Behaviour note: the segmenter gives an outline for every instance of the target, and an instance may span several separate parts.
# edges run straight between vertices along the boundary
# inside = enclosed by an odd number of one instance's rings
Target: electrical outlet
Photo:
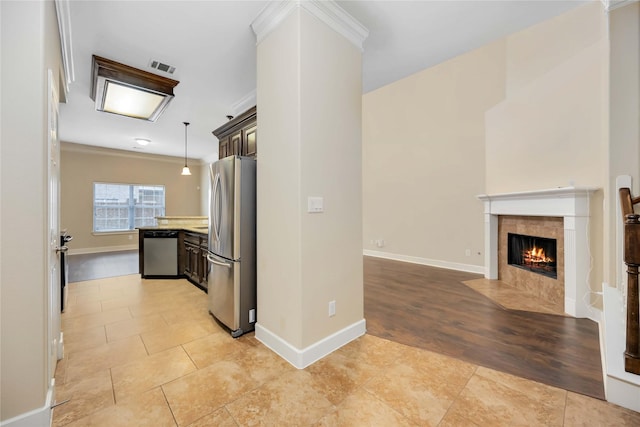
[[[471,256],[471,251],[470,249],[466,249],[465,252],[465,256]]]
[[[336,302],[337,301],[333,300],[329,302],[328,311],[329,317],[335,316],[336,312]]]
[[[250,309],[249,312],[249,323],[255,323],[256,319],[255,314],[255,309]]]
[[[382,239],[378,239],[377,241],[376,239],[376,245],[379,249],[380,248],[384,247],[385,243],[386,242]]]

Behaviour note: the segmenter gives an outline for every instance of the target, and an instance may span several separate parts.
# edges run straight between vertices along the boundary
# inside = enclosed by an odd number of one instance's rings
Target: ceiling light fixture
[[[147,145],[151,142],[149,139],[141,138],[134,138],[135,142],[140,145],[142,146],[146,146]]]
[[[182,170],[181,176],[182,175],[191,175],[191,173],[187,165],[187,128],[190,123],[188,122],[182,122],[185,126],[185,164]]]
[[[91,99],[95,101],[96,110],[155,122],[174,97],[173,89],[180,82],[107,59],[94,55],[92,55],[92,74]]]

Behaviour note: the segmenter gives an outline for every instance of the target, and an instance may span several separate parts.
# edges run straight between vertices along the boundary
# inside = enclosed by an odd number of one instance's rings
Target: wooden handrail
[[[633,205],[640,203],[640,198],[632,198],[630,192],[630,188],[620,188],[619,192],[622,212],[624,221],[624,261],[627,266],[628,283],[627,284],[627,316],[625,362],[625,371],[640,375],[640,323],[639,310],[640,306],[638,286],[639,282],[638,278],[640,265],[640,215],[634,213]]]

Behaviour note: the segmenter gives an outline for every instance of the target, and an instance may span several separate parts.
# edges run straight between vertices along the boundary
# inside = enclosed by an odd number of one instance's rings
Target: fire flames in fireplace
[[[508,241],[507,250],[508,264],[550,277],[557,278],[556,255],[556,239],[551,239],[547,238],[508,233]]]
[[[545,252],[543,248],[536,248],[535,246],[529,250],[523,251],[523,259],[526,264],[531,264],[550,263],[554,261],[551,257],[546,256]]]

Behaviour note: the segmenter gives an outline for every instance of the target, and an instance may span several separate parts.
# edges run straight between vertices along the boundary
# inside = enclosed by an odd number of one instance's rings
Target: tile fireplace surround
[[[559,314],[565,313],[564,300],[564,230],[563,217],[499,215],[498,220],[498,277],[500,281],[519,289],[523,290],[549,305],[549,308],[553,308],[553,312]],[[553,239],[555,248],[556,277],[539,273],[535,271],[509,264],[509,234],[531,236],[538,238]]]
[[[478,199],[484,202],[485,224],[485,279],[498,279],[498,216],[525,216],[558,217],[563,218],[564,240],[564,312],[575,317],[589,317],[588,297],[584,298],[590,290],[587,282],[590,269],[589,234],[589,205],[591,196],[598,188],[582,187],[562,187],[553,189],[486,195],[479,195]]]

